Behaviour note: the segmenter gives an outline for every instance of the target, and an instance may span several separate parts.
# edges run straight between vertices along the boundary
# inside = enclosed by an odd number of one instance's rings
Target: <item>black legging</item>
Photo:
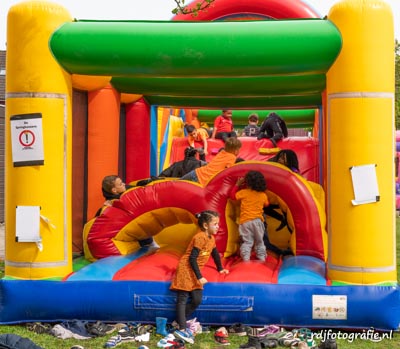
[[[225,143],[226,139],[231,137],[236,138],[237,136],[236,132],[234,131],[230,131],[232,132],[220,132],[215,135],[215,139],[220,139],[224,141]]]
[[[197,308],[201,303],[202,299],[203,291],[202,289],[196,289],[190,292],[186,291],[177,291],[177,302],[176,307],[177,317],[177,321],[181,330],[186,329],[186,323],[187,319]],[[192,300],[188,303],[189,296]]]

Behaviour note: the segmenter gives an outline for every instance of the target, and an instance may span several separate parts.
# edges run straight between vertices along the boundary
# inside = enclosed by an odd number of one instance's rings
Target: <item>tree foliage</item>
[[[177,14],[190,14],[194,17],[196,17],[200,11],[203,11],[210,7],[215,0],[200,0],[196,2],[194,6],[189,7],[185,5],[185,0],[174,0],[177,6],[176,8],[172,10],[172,13],[176,15]]]

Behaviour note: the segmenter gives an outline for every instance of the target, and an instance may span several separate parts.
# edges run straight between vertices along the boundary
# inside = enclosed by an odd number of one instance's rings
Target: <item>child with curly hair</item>
[[[264,233],[265,231],[263,209],[269,205],[269,201],[266,192],[266,181],[262,173],[258,171],[249,171],[244,178],[240,178],[237,182],[231,194],[231,199],[240,201],[239,233],[242,241],[240,248],[240,255],[242,260],[246,262],[250,260],[251,253],[254,245],[254,249],[258,260],[265,261],[266,257],[266,250],[263,239]],[[245,188],[239,190],[239,187],[243,184],[245,184]]]
[[[219,226],[219,214],[214,211],[206,210],[196,214],[200,231],[194,235],[179,263],[173,280],[170,289],[177,292],[177,302],[176,306],[177,318],[179,329],[174,332],[174,335],[190,343],[193,343],[193,337],[187,329],[186,322],[188,317],[195,311],[202,301],[203,287],[208,281],[202,276],[201,270],[212,255],[218,271],[222,274],[227,274],[230,272],[222,267],[220,256],[216,247],[214,236],[218,232]],[[190,297],[190,303],[187,302]]]

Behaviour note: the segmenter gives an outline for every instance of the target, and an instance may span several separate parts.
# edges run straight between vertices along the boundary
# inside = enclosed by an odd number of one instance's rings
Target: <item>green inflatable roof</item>
[[[50,49],[59,63],[67,72],[75,74],[112,76],[111,84],[119,91],[125,93],[143,94],[150,104],[164,106],[203,108],[261,109],[274,108],[296,109],[301,108],[313,109],[321,106],[321,92],[325,89],[327,72],[339,54],[342,45],[341,34],[331,21],[320,19],[297,19],[293,20],[261,21],[182,22],[160,21],[79,21],[66,23],[54,32],[50,40]]]

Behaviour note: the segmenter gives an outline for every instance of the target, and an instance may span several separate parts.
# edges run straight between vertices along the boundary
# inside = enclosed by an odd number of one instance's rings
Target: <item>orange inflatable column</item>
[[[87,214],[87,220],[91,219],[102,205],[104,201],[101,189],[102,180],[104,176],[114,174],[118,175],[119,143],[120,113],[120,97],[118,92],[110,86],[108,86],[102,89],[88,93],[88,178],[87,189],[88,193]]]
[[[187,124],[191,124],[193,116],[192,118],[192,109],[184,109],[186,119],[185,122]]]

